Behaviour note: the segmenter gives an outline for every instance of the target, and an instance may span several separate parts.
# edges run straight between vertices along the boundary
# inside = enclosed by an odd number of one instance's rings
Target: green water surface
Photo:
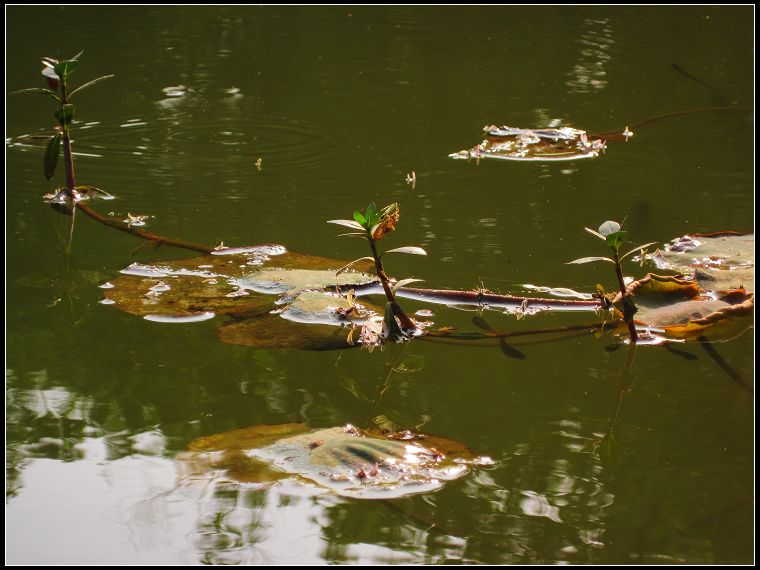
[[[70,255],[64,253],[69,221],[40,200],[64,178],[47,183],[42,176],[43,142],[19,137],[47,134],[54,123],[52,100],[29,94],[6,98],[6,561],[15,564],[336,563],[750,563],[754,557],[754,330],[714,347],[733,373],[723,370],[698,343],[679,344],[680,355],[659,347],[638,347],[629,379],[620,381],[627,349],[606,350],[615,339],[584,334],[544,343],[530,337],[513,343],[526,358],[510,358],[495,345],[474,347],[418,341],[373,352],[268,350],[222,343],[215,332],[223,318],[183,325],[149,322],[101,303],[103,284],[129,264],[194,255],[180,250],[158,249],[78,215]],[[348,260],[368,254],[361,241],[335,237],[341,228],[324,223],[375,203],[400,202],[400,226],[382,244],[423,246],[429,255],[386,258],[389,274],[424,279],[424,286],[525,294],[522,283],[592,291],[597,282],[612,290],[615,278],[606,265],[565,266],[576,257],[605,254],[601,243],[582,230],[608,219],[623,220],[633,242],[666,241],[689,232],[754,229],[753,113],[706,111],[651,123],[595,159],[550,164],[451,160],[448,154],[480,143],[483,125],[571,126],[597,133],[631,125],[651,116],[694,108],[753,105],[753,7],[35,7],[6,7],[6,91],[41,85],[39,56],[65,58],[85,49],[74,84],[113,72],[117,76],[78,95],[74,148],[78,180],[114,193],[119,200],[94,204],[102,214],[149,215],[149,231],[211,245],[279,243],[293,251]],[[254,425],[302,421],[316,428],[350,423],[368,429],[381,414],[397,424],[454,439],[496,462],[434,492],[388,502],[345,499],[293,480],[267,486],[180,478],[175,458],[194,438]],[[498,331],[598,322],[595,315],[538,315],[524,319],[489,311],[485,318]],[[406,300],[409,312],[431,308],[436,325],[474,330],[471,313]],[[629,262],[626,275],[641,276],[648,270]],[[703,84],[674,70],[675,62]],[[615,417],[614,438],[603,439]]]

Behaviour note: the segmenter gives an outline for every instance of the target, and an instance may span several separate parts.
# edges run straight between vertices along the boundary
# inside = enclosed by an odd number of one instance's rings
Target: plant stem
[[[415,324],[401,308],[397,302],[390,286],[388,277],[384,271],[381,259],[377,252],[376,243],[368,233],[368,240],[370,244],[375,263],[376,271],[384,290],[386,296],[392,307],[395,316],[399,318],[402,328],[406,330],[414,330],[417,328]]]
[[[614,253],[613,259],[615,266],[616,274],[621,295],[621,301],[623,308],[623,314],[624,320],[628,326],[631,343],[636,344],[638,339],[633,319],[633,315],[635,312],[635,307],[629,295],[627,295],[623,274],[618,251],[613,249]]]
[[[73,158],[71,146],[70,129],[70,125],[64,123],[63,127],[63,141],[64,159],[66,182],[66,192],[73,205],[74,193],[76,186]],[[63,109],[63,105],[67,104],[67,95],[65,82],[61,80],[61,109]]]
[[[74,171],[74,166],[71,147],[71,141],[68,129],[64,129],[63,142],[64,157],[66,180],[66,192],[69,199],[73,201],[74,197],[74,192],[76,185]]]
[[[97,221],[103,224],[116,229],[153,242],[209,254],[215,251],[213,247],[195,243],[166,237],[132,227],[118,220],[106,217],[93,210],[82,202],[78,201],[74,206],[87,215]]]

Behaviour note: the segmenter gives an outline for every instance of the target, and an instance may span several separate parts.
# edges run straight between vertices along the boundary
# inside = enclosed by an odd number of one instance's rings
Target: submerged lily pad
[[[498,127],[492,125],[484,127],[486,137],[479,145],[449,155],[452,159],[493,158],[505,160],[530,161],[561,161],[595,157],[606,148],[605,142],[599,139],[589,140],[587,132],[569,127],[538,129],[523,129],[505,126]]]
[[[269,245],[223,251],[211,255],[182,260],[144,264],[134,263],[121,271],[122,275],[110,281],[112,286],[105,293],[105,297],[121,310],[141,316],[187,316],[210,311],[216,314],[247,315],[266,313],[274,306],[273,294],[309,289],[370,286],[378,281],[376,277],[354,271],[344,273],[336,278],[335,273],[345,262],[289,252],[282,247]]]
[[[645,278],[632,282],[627,288],[627,292],[632,295],[638,309],[634,319],[638,326],[652,329],[668,338],[687,340],[706,339],[712,341],[728,340],[742,333],[753,324],[754,298],[752,294],[745,291],[735,291],[719,297],[706,294],[695,282],[674,277],[666,277],[649,274]]]
[[[292,423],[275,426],[256,426],[201,438],[190,443],[189,452],[177,457],[188,472],[224,469],[227,478],[244,483],[272,481],[283,477],[294,476],[317,484],[343,496],[366,499],[389,499],[438,490],[447,481],[464,476],[473,465],[492,464],[491,459],[475,456],[461,444],[447,439],[406,432],[382,436],[365,433],[350,425],[318,430],[308,430],[305,425]]]
[[[658,268],[675,271],[695,279],[699,286],[708,291],[728,291],[742,288],[750,292],[754,290],[754,235],[734,232],[719,232],[710,234],[695,234],[682,236],[673,240],[657,251],[645,257],[654,262]]]

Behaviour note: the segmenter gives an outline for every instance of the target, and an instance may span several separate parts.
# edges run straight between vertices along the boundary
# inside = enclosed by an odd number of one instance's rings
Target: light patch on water
[[[562,523],[559,513],[559,509],[551,505],[543,495],[530,491],[522,491],[523,497],[520,501],[520,507],[523,513],[529,516],[545,517],[555,522]]]
[[[249,295],[249,292],[244,289],[238,289],[236,290],[231,292],[224,296],[231,298]]]
[[[187,87],[183,85],[178,85],[176,86],[171,86],[163,88],[162,91],[166,96],[171,97],[181,97],[187,94]]]
[[[131,275],[143,277],[166,277],[170,275],[170,270],[167,268],[161,269],[154,266],[145,265],[135,262],[124,269],[120,270],[120,273],[127,275]]]
[[[88,153],[73,151],[72,154],[74,156],[87,157],[102,158],[102,155],[92,153]]]
[[[198,322],[212,319],[216,314],[212,312],[209,311],[205,312],[189,315],[145,315],[143,318],[148,321],[166,323],[183,323]]]
[[[206,271],[197,271],[183,268],[175,270],[165,266],[155,266],[142,264],[135,262],[119,272],[126,275],[131,275],[143,277],[152,277],[157,278],[173,276],[193,276],[205,278],[211,278],[220,277],[217,274]]]
[[[263,246],[247,246],[231,248],[229,247],[221,247],[211,252],[211,255],[227,255],[252,254],[257,254],[271,256],[282,255],[288,251],[285,247],[278,245],[265,245]]]
[[[530,284],[523,284],[522,287],[527,290],[531,290],[544,293],[547,293],[553,296],[564,298],[576,298],[585,300],[589,300],[593,299],[593,295],[591,294],[579,292],[568,288],[558,287],[537,286]]]
[[[167,445],[165,436],[158,430],[153,430],[135,434],[127,438],[132,441],[132,450],[143,455],[160,456],[164,453]]]

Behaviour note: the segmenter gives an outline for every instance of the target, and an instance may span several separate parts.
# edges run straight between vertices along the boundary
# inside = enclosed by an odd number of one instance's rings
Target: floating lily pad
[[[354,287],[378,283],[377,277],[353,271],[342,273],[336,276],[334,270],[322,271],[311,269],[302,269],[275,267],[265,267],[244,277],[234,280],[234,284],[243,289],[266,294],[279,294],[295,290],[323,289],[329,287],[345,287],[350,286]]]
[[[595,157],[605,149],[605,142],[599,139],[590,140],[585,131],[569,128],[523,129],[505,126],[485,126],[486,137],[478,146],[448,155],[453,159],[468,159],[493,158],[505,160],[530,161],[561,161]]]
[[[699,234],[687,235],[674,239],[656,252],[647,256],[658,268],[672,270],[693,278],[703,289],[711,291],[728,291],[742,288],[753,293],[754,285],[754,235],[734,232],[719,232],[711,234]]]
[[[747,330],[753,323],[754,299],[752,294],[745,291],[734,291],[720,297],[706,294],[695,282],[674,277],[665,277],[649,274],[643,279],[632,282],[627,288],[627,292],[632,295],[638,309],[634,319],[638,326],[652,328],[658,333],[668,338],[695,340],[702,338],[713,341],[728,340]]]
[[[121,271],[122,275],[110,282],[112,286],[105,291],[105,297],[121,310],[141,316],[189,316],[205,312],[218,314],[249,315],[265,313],[273,308],[275,299],[271,295],[313,288],[354,287],[370,285],[378,281],[376,277],[355,271],[343,273],[336,278],[335,273],[345,262],[288,252],[282,246],[257,246],[217,252],[212,255],[181,260],[146,264],[134,263]]]
[[[256,426],[201,438],[191,443],[188,452],[178,458],[187,471],[194,472],[223,469],[227,478],[243,483],[271,481],[281,477],[294,476],[317,484],[343,496],[366,499],[391,499],[440,489],[444,482],[464,476],[474,465],[492,464],[491,459],[475,456],[461,444],[446,439],[405,432],[383,436],[367,434],[350,425],[318,430],[308,430],[305,425],[292,423],[278,426]]]
[[[382,321],[382,318],[375,309],[364,304],[349,303],[347,299],[333,293],[321,291],[304,291],[299,294],[287,305],[270,313],[241,320],[235,320],[219,327],[218,332],[220,339],[228,343],[267,348],[277,348],[311,350],[328,350],[348,348],[352,346],[347,339],[352,327],[360,327],[369,320]]]

